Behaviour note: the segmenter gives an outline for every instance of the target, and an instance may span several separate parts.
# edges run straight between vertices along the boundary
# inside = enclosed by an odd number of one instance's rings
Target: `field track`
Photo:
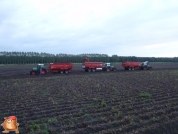
[[[34,67],[37,65],[3,65],[5,66],[0,66],[0,79],[6,79],[17,78],[15,79],[24,78],[34,78],[34,76],[31,76],[29,73],[32,67]],[[171,70],[178,69],[178,63],[169,63],[162,62],[164,63],[153,63],[149,64],[152,65],[153,69],[152,71],[157,70]],[[85,71],[81,69],[82,64],[74,64],[73,71],[66,75],[86,75],[89,73],[83,72]],[[116,64],[112,64],[117,68],[117,71],[113,73],[126,72],[121,65],[121,63],[114,63]],[[62,75],[61,74],[55,73],[53,74],[49,73],[47,74],[39,77],[49,77],[58,75]],[[97,73],[102,73],[100,72],[94,72]],[[141,71],[139,70],[134,70],[137,71]],[[112,73],[114,72],[109,72]],[[62,74],[65,75],[67,74]],[[106,73],[105,71],[104,73]],[[47,68],[47,65],[46,66]]]
[[[41,77],[39,78],[44,77],[53,77],[61,75],[60,76],[76,75],[85,75],[94,74],[109,73],[114,73],[119,75],[119,73],[122,73],[127,72],[129,71],[122,70],[118,70],[115,72],[101,72],[97,71],[99,72],[93,72],[95,73],[91,72],[92,73],[85,72],[82,70],[80,71],[75,71],[69,72],[69,74],[52,73],[49,73],[45,75],[37,75],[33,76],[28,73],[18,74],[14,74],[0,75],[0,79],[19,79],[30,78],[34,78]],[[157,71],[161,70],[159,71],[166,70],[178,70],[174,68],[159,68],[161,69],[157,69],[149,70],[150,71]],[[143,71],[145,70],[134,70],[134,72],[138,72]]]

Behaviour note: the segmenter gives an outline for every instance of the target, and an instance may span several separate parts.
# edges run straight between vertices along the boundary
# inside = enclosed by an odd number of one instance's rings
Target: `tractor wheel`
[[[43,69],[41,73],[42,75],[46,74],[46,71],[44,70]]]
[[[31,73],[32,75],[36,75],[36,72],[32,71]]]
[[[110,70],[110,68],[107,68],[108,73]]]
[[[116,68],[114,68],[113,71],[116,71]]]
[[[67,70],[65,70],[65,72],[67,75],[69,71]]]

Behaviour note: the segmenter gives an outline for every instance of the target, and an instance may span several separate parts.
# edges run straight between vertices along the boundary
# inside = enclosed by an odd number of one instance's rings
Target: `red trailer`
[[[122,62],[122,66],[126,69],[124,70],[133,70],[137,68],[141,68],[140,67],[142,63],[140,62],[135,62],[126,61]]]
[[[126,70],[133,70],[137,69],[144,70],[142,69],[146,70],[149,70],[153,68],[149,65],[148,66],[148,61],[142,62],[137,62],[125,61],[121,63],[123,64],[122,65],[125,69]]]
[[[67,73],[73,68],[73,64],[70,62],[68,63],[50,63],[48,68],[48,72],[56,72],[65,73],[63,72]]]
[[[97,70],[102,70],[103,66],[103,62],[90,62],[89,58],[85,58],[83,59],[82,68],[85,69],[86,72],[95,72]]]

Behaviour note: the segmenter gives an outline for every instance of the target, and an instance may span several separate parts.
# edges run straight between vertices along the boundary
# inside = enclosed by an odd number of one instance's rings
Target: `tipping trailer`
[[[108,63],[103,64],[103,62],[90,62],[90,59],[89,58],[85,58],[83,59],[82,68],[85,69],[85,72],[94,72],[99,70],[106,71],[116,71],[116,69],[112,64]]]
[[[64,63],[50,63],[48,68],[48,72],[54,72],[65,73],[69,73],[69,71],[71,71],[73,67],[73,64],[71,62],[68,62]]]
[[[133,70],[137,69],[144,70],[151,70],[152,68],[148,63],[148,61],[142,62],[137,62],[126,61],[122,62],[122,66],[126,69],[124,70]]]
[[[90,59],[89,58],[85,58],[83,59],[82,68],[85,69],[85,72],[95,72],[97,70],[102,70],[103,64],[102,62],[90,62]]]

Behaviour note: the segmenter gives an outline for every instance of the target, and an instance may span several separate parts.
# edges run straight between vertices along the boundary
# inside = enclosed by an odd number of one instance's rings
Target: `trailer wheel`
[[[92,69],[92,72],[95,72],[96,70],[97,69]]]
[[[133,66],[132,70],[134,71],[135,69]]]
[[[88,69],[88,72],[91,72],[92,69]]]
[[[61,70],[60,73],[63,74],[65,72]]]
[[[130,66],[129,68],[129,72],[131,70]]]
[[[69,71],[67,70],[65,70],[65,72],[67,75]]]

